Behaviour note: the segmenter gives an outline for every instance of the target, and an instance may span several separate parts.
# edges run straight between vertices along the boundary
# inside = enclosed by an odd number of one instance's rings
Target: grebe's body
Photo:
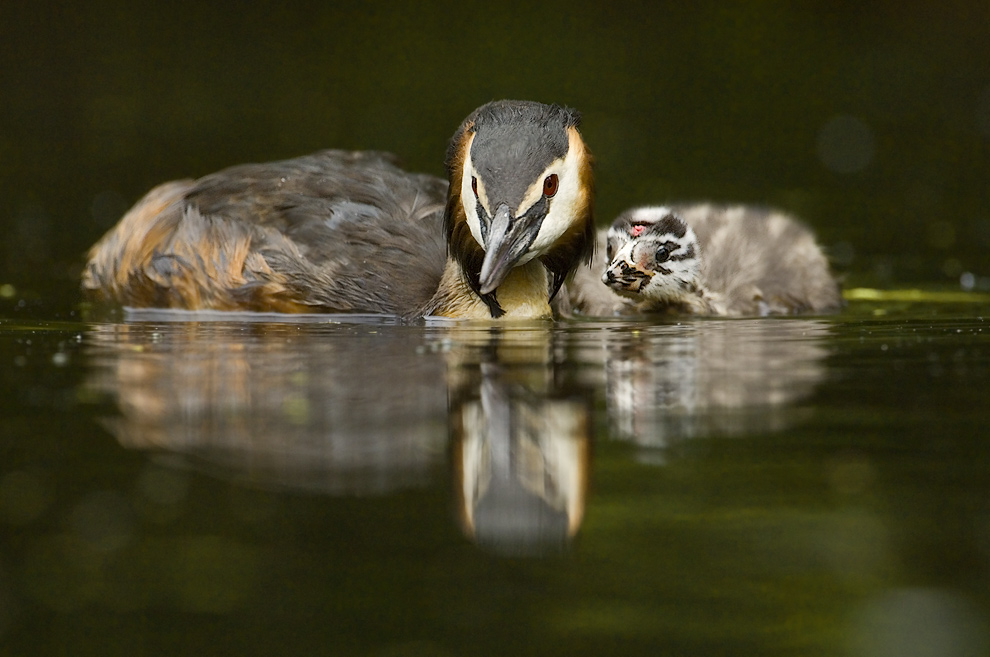
[[[445,163],[450,182],[401,170],[387,153],[328,151],[281,162],[237,166],[196,180],[169,182],[154,189],[90,250],[82,287],[91,297],[137,307],[294,312],[353,312],[481,318],[551,316],[550,302],[564,279],[593,249],[591,158],[578,132],[578,113],[560,107],[520,101],[499,101],[482,106],[468,117],[452,138]]]
[[[742,316],[832,311],[841,305],[840,290],[823,253],[810,230],[792,217],[777,211],[747,206],[721,206],[708,203],[665,207],[645,207],[629,210],[618,216],[607,231],[599,231],[599,255],[590,272],[578,271],[570,291],[571,306],[587,315],[604,315],[669,312],[686,314]],[[607,287],[595,288],[590,277],[598,277]],[[602,289],[616,293],[609,296]]]

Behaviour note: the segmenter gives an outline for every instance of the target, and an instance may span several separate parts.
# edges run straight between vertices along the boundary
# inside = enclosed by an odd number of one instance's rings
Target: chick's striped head
[[[698,287],[700,272],[700,252],[696,235],[684,219],[667,207],[645,207],[628,211],[617,217],[608,231],[607,252],[608,264],[601,280],[618,294],[639,300],[674,301]]]

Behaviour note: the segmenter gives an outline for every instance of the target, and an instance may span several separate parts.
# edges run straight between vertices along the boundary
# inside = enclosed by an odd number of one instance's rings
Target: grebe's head
[[[458,261],[474,291],[480,295],[495,316],[502,314],[495,293],[512,269],[538,258],[550,274],[550,298],[556,293],[566,276],[584,259],[589,259],[594,243],[592,158],[578,131],[579,113],[559,106],[522,101],[496,101],[480,107],[465,120],[451,141],[446,162],[450,184],[445,219],[449,253]]]
[[[644,207],[626,211],[615,219],[608,233],[607,257],[610,261],[602,277],[603,282],[616,292],[630,298],[663,302],[675,301],[697,288],[700,269],[700,249],[694,232],[684,219],[667,207]]]

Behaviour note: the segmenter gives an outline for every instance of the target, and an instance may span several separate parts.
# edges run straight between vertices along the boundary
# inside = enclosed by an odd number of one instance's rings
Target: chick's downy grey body
[[[839,286],[829,270],[828,262],[810,230],[795,219],[776,210],[746,206],[723,206],[711,204],[690,204],[636,208],[620,214],[608,230],[598,232],[599,251],[591,273],[577,272],[570,293],[570,304],[580,312],[591,315],[605,315],[662,312],[709,315],[761,315],[832,311],[841,305]],[[596,289],[590,277],[597,276],[604,285]]]

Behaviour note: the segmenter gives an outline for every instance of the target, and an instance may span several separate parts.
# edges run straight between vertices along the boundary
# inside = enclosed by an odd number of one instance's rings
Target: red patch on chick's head
[[[633,237],[639,237],[644,231],[646,227],[642,225],[635,225],[630,228],[630,235]]]

